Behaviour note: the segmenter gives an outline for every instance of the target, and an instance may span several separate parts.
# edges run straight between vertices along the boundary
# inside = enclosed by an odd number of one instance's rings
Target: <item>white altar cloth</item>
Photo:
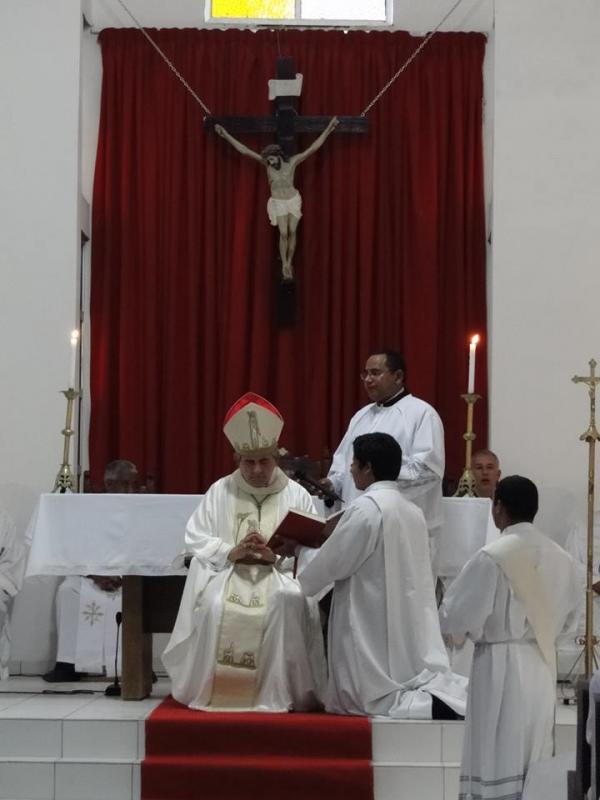
[[[186,523],[201,499],[201,495],[131,494],[43,494],[31,519],[27,535],[33,538],[25,577],[44,575],[163,575],[186,574],[186,570],[172,567],[173,561],[183,550]],[[443,498],[444,521],[440,534],[436,574],[446,577],[455,577],[467,560],[497,532],[491,521],[490,500],[483,498]]]
[[[447,497],[442,500],[443,523],[440,531],[436,559],[435,570],[437,575],[444,578],[455,578],[472,555],[499,535],[491,517],[491,500],[487,498],[465,497]]]
[[[183,549],[186,523],[201,499],[200,495],[102,494],[43,494],[29,524],[28,534],[32,541],[26,573],[26,577],[45,575],[162,575],[187,574],[186,569],[173,569],[172,562]]]

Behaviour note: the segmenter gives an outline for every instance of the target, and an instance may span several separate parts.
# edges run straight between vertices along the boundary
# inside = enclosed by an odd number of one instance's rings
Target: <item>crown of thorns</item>
[[[280,146],[276,144],[270,144],[265,147],[261,152],[261,157],[266,158],[270,156],[275,156],[287,160],[284,152]]]

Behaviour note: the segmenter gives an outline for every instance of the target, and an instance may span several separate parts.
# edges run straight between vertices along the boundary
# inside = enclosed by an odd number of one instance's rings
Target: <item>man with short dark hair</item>
[[[347,430],[335,453],[325,485],[336,491],[347,504],[360,494],[348,472],[353,456],[353,441],[362,434],[380,431],[389,434],[399,443],[403,456],[403,463],[397,482],[401,493],[423,511],[432,542],[432,551],[435,551],[435,538],[442,523],[442,479],[444,471],[444,433],[441,419],[431,405],[413,396],[405,386],[406,367],[403,357],[395,351],[387,350],[370,355],[361,374],[364,388],[371,402],[352,417]]]
[[[308,564],[302,564],[298,579],[307,596],[317,596],[327,585],[334,584],[328,640],[329,679],[325,708],[332,713],[373,715],[410,719],[452,718],[465,713],[466,679],[451,673],[439,626],[429,556],[427,527],[421,510],[401,495],[397,480],[402,464],[402,451],[396,440],[388,434],[377,432],[358,436],[354,442],[351,472],[355,486],[362,493],[346,509],[335,530]]]
[[[556,640],[560,633],[576,626],[581,600],[580,583],[576,563],[560,546],[534,528],[532,523],[538,508],[538,489],[529,479],[519,476],[510,476],[497,483],[492,512],[501,536],[470,559],[452,585],[440,609],[442,632],[460,644],[467,636],[475,642],[460,781],[460,797],[488,800],[510,797],[520,800],[528,765],[552,755],[556,682]]]

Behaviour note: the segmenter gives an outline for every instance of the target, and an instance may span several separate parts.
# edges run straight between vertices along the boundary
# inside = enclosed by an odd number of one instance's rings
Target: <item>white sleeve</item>
[[[216,571],[222,570],[229,566],[228,555],[234,546],[223,541],[218,535],[217,512],[217,494],[216,485],[212,485],[209,489],[187,523],[185,537],[185,552],[194,556],[202,563]]]
[[[297,577],[306,595],[313,596],[330,584],[347,578],[354,574],[373,552],[381,532],[381,521],[379,515],[367,513],[365,502],[373,502],[361,497],[361,502],[352,504],[347,510],[332,534],[322,546],[311,561],[305,565]]]
[[[440,417],[434,409],[428,408],[422,416],[416,429],[412,440],[410,453],[403,453],[402,466],[398,481],[401,488],[439,481],[443,477],[445,465],[444,436],[443,426]]]
[[[0,511],[0,592],[12,596],[16,595],[22,584],[25,568],[27,548],[22,538],[18,537],[16,526],[11,517]]]
[[[442,634],[449,636],[459,645],[467,636],[474,641],[482,639],[484,625],[493,611],[499,570],[492,558],[484,552],[480,551],[468,561],[452,584],[440,608],[439,615]]]
[[[327,477],[332,483],[335,491],[339,496],[341,493],[344,479],[349,469],[351,461],[349,455],[351,452],[353,437],[351,433],[354,417],[334,454],[329,472]]]

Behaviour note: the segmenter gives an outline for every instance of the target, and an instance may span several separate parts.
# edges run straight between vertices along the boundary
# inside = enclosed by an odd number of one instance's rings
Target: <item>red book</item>
[[[314,548],[320,547],[333,531],[344,512],[340,511],[328,517],[322,517],[318,515],[295,509],[290,509],[285,516],[267,543],[269,547],[276,545],[278,540],[283,539],[294,541],[298,544]]]

